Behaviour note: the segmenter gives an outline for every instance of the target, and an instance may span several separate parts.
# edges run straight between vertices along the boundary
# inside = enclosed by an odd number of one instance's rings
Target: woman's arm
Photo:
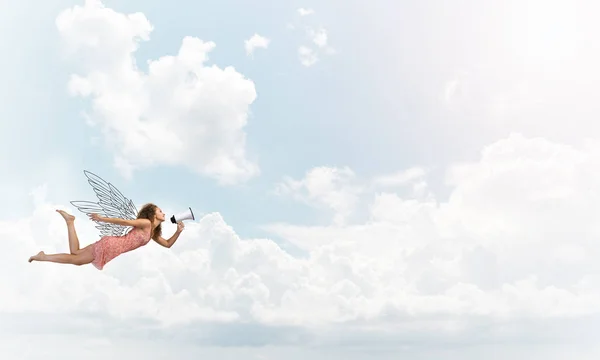
[[[173,246],[173,245],[176,241],[183,230],[184,226],[182,222],[178,222],[178,227],[174,234],[167,240],[168,239],[165,239],[159,235],[155,238],[153,238],[157,243],[164,247],[169,248]]]
[[[150,221],[147,219],[138,219],[132,220],[116,218],[109,218],[100,216],[96,214],[89,215],[92,220],[94,220],[109,223],[120,225],[136,227],[142,227],[145,225],[149,225]]]

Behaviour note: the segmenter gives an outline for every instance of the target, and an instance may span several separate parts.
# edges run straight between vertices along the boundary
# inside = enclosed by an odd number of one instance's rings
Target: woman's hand
[[[185,226],[183,223],[184,222],[178,222],[177,225],[177,232],[181,233],[183,230]]]
[[[93,213],[95,214],[90,214],[89,216],[92,221],[101,221],[102,218],[97,214]]]

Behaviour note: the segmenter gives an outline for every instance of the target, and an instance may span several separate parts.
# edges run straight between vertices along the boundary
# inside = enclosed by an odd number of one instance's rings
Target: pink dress
[[[150,241],[151,237],[150,229],[146,230],[135,227],[131,231],[124,235],[120,236],[104,236],[99,240],[93,244],[93,249],[94,259],[92,263],[98,270],[102,270],[105,265],[110,261],[121,254],[131,251],[145,245]]]

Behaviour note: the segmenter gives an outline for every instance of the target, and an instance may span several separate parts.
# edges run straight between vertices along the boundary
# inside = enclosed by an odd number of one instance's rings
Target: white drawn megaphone
[[[174,215],[170,218],[171,223],[175,223],[186,220],[195,220],[195,218],[191,208],[187,208],[189,209],[181,213]]]

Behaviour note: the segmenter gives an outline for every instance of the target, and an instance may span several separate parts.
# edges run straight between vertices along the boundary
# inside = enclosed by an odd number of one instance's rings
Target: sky
[[[0,235],[6,247],[0,253],[0,345],[9,359],[62,359],[97,358],[196,359],[200,357],[227,359],[447,359],[597,359],[600,351],[593,336],[600,326],[599,228],[595,216],[600,209],[600,137],[598,91],[600,50],[595,38],[600,26],[596,20],[600,5],[590,1],[373,1],[369,2],[253,1],[192,2],[47,0],[0,3],[0,199]],[[76,216],[76,229],[83,247],[99,239],[98,229],[70,201],[98,201],[83,171],[100,175],[139,207],[148,201],[158,204],[168,216],[191,207],[196,215],[171,249],[153,243],[112,260],[101,272],[94,267],[26,262],[37,251],[68,253],[67,228],[55,209],[64,209]],[[164,235],[173,234],[176,225],[165,222]]]

